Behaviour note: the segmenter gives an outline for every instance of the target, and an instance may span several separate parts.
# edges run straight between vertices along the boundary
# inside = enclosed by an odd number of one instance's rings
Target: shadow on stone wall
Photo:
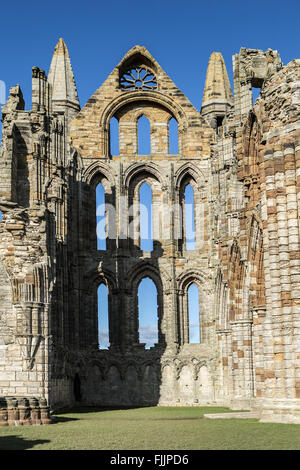
[[[120,408],[153,406],[159,404],[162,380],[161,379],[161,360],[166,348],[166,341],[164,336],[161,332],[160,324],[164,315],[164,287],[160,275],[158,264],[158,257],[162,255],[163,251],[161,244],[156,241],[150,258],[145,259],[139,247],[133,246],[119,249],[120,260],[117,269],[124,275],[117,280],[117,286],[111,294],[110,304],[114,310],[111,316],[113,332],[113,343],[108,350],[99,350],[91,352],[86,365],[80,372],[80,403],[89,405]],[[138,332],[138,308],[137,289],[140,281],[148,276],[155,284],[157,291],[158,325],[158,343],[147,350],[144,344],[139,343]],[[78,376],[75,376],[74,388],[78,397]],[[128,285],[128,271],[135,272],[132,276],[132,284]],[[106,272],[105,257],[102,262],[102,268],[104,273]],[[126,266],[126,256],[123,260],[124,254],[128,256],[128,263],[131,269]],[[131,256],[135,257],[134,264],[130,264]],[[110,274],[112,263],[109,260]]]
[[[205,359],[198,358],[198,352],[188,352],[185,358],[178,359],[178,345],[174,342],[175,326],[171,322],[169,314],[174,305],[171,261],[166,262],[168,273],[161,271],[161,260],[164,256],[164,246],[157,240],[153,240],[153,251],[145,255],[131,239],[115,240],[103,251],[97,251],[96,236],[95,184],[89,184],[72,180],[70,175],[69,188],[67,238],[65,242],[55,241],[49,249],[56,259],[56,274],[53,278],[53,298],[51,302],[51,318],[53,345],[51,360],[51,375],[52,383],[50,405],[54,410],[76,405],[119,408],[153,406],[158,404],[191,405],[201,402],[206,403],[213,395]],[[138,332],[138,306],[137,293],[139,282],[148,276],[156,286],[158,298],[158,343],[150,349],[139,343]],[[97,321],[98,311],[97,289],[101,283],[107,284],[109,296],[110,346],[107,350],[99,350]],[[55,218],[51,216],[52,233],[55,229]],[[110,193],[115,197],[115,187],[110,187]]]
[[[20,206],[24,207],[28,207],[30,202],[30,192],[33,188],[30,188],[29,172],[28,163],[28,153],[29,155],[28,147],[20,131],[17,126],[14,126],[14,152],[17,157],[16,177],[17,191],[17,201]]]

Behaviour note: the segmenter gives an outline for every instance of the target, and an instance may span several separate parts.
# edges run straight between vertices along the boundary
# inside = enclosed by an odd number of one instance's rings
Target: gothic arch
[[[93,367],[97,367],[99,371],[101,379],[101,380],[105,380],[105,368],[102,363],[98,360],[96,359],[92,359],[87,363],[86,368],[88,372],[87,371],[87,375],[89,375],[89,372],[92,371]]]
[[[4,264],[0,259],[0,316],[1,324],[0,345],[13,340],[13,334],[14,332],[11,326],[13,324],[12,321],[13,309],[9,306],[11,306],[13,301],[16,296],[16,291],[13,295],[13,290],[11,280],[8,274]]]
[[[98,270],[93,269],[86,272],[84,276],[85,281],[89,284],[92,289],[96,286],[96,288],[102,284],[105,284],[108,289],[113,293],[117,289],[117,285],[115,276],[112,272],[107,269],[103,269],[101,265]]]
[[[228,289],[228,282],[224,278],[222,270],[219,268],[215,278],[215,292],[216,290],[215,297],[216,301],[215,302],[215,317],[218,322],[219,327],[222,329],[226,329],[228,320],[228,310],[229,306],[228,297],[229,290]]]
[[[249,301],[252,308],[265,305],[265,289],[264,266],[263,243],[263,228],[262,221],[255,210],[249,220],[248,245],[248,257],[250,276],[250,283],[249,287],[250,293]]]
[[[162,176],[155,165],[150,163],[138,163],[130,166],[126,171],[124,175],[124,182],[128,217],[127,218],[127,235],[131,245],[134,249],[138,249],[141,243],[140,236],[140,195],[139,190],[143,183],[147,183],[151,189],[152,195],[152,216],[153,242],[160,242],[162,235],[162,216],[160,212],[161,208],[163,208],[163,180]],[[159,246],[156,244],[153,247],[154,249]]]
[[[133,267],[127,274],[125,280],[126,289],[131,290],[133,287],[138,285],[141,279],[148,277],[153,281],[157,288],[161,286],[161,289],[165,290],[169,289],[169,285],[171,280],[166,272],[160,268],[154,266],[146,261],[142,261]]]
[[[100,183],[103,187],[104,193],[104,202],[105,206],[104,213],[105,227],[108,234],[106,238],[106,246],[102,249],[110,250],[114,248],[116,236],[116,219],[115,215],[116,201],[116,195],[115,178],[113,173],[105,162],[98,160],[87,167],[84,171],[82,177],[82,188],[80,202],[80,225],[79,229],[82,233],[81,237],[93,250],[100,249],[98,244],[97,231],[97,225],[98,221],[96,213],[97,205],[97,187]]]
[[[196,283],[201,289],[208,294],[211,294],[211,289],[208,287],[207,282],[207,278],[203,272],[199,270],[195,269],[196,270],[189,270],[182,273],[178,276],[177,281],[178,288],[182,291],[183,291],[189,287],[192,283]]]
[[[146,118],[147,118],[150,124],[150,128],[152,124],[152,118],[151,113],[148,112],[147,108],[143,108],[136,111],[135,118],[134,117],[136,124],[137,124],[140,118],[144,116]]]
[[[138,176],[143,173],[147,174],[151,177],[152,177],[157,181],[159,182],[162,187],[164,184],[163,177],[155,164],[149,162],[147,163],[135,163],[131,165],[125,170],[124,175],[124,185],[127,190],[128,190],[130,186],[132,181]]]
[[[262,221],[259,215],[257,210],[255,209],[252,213],[249,219],[248,226],[248,241],[249,239],[248,248],[248,254],[247,259],[250,260],[253,255],[257,250],[258,243],[259,239],[259,234],[262,238],[263,226]]]
[[[161,374],[163,374],[163,370],[167,367],[171,367],[170,368],[174,374],[176,368],[176,364],[175,366],[174,361],[170,359],[166,359],[162,361],[160,368]]]
[[[120,379],[120,381],[123,381],[125,377],[124,374],[124,368],[116,361],[111,361],[106,365],[105,372],[105,380],[107,381],[111,378],[112,380],[112,373],[115,369],[117,372],[117,380]],[[115,376],[114,379],[116,378]]]
[[[158,71],[158,66],[157,62],[145,48],[140,46],[136,46],[129,50],[123,58],[118,66],[120,73],[124,73],[130,66],[135,65],[144,65],[149,68],[153,70],[156,74]]]
[[[175,118],[178,124],[178,135],[180,136],[187,132],[188,125],[188,121],[182,108],[171,98],[162,94],[158,91],[142,91],[137,90],[133,91],[128,91],[112,100],[103,111],[101,115],[99,124],[101,129],[103,129],[103,135],[104,143],[103,152],[105,155],[109,155],[109,125],[111,118],[116,116],[120,112],[122,108],[128,107],[134,103],[142,101],[153,105],[157,104],[163,108]]]
[[[100,126],[104,128],[105,133],[109,132],[109,123],[111,118],[117,114],[120,109],[133,103],[139,101],[144,101],[157,104],[167,109],[172,116],[178,121],[178,132],[185,132],[188,126],[187,123],[188,122],[184,112],[180,106],[172,99],[164,95],[158,91],[138,91],[128,91],[124,94],[120,95],[111,101],[103,111],[100,120]]]
[[[160,365],[156,363],[149,360],[142,363],[141,368],[141,375],[143,378],[146,371],[147,367],[152,367],[158,379],[161,369]]]
[[[139,343],[139,323],[138,300],[138,290],[140,282],[145,278],[149,277],[156,287],[157,295],[157,306],[158,328],[158,344],[165,344],[164,312],[166,308],[165,293],[169,284],[166,274],[165,274],[159,269],[146,262],[142,262],[130,270],[125,279],[125,284],[128,296],[130,306],[128,309],[130,313],[130,322],[132,326],[133,343]]]
[[[203,173],[198,169],[196,165],[190,162],[181,166],[177,171],[174,178],[175,183],[175,187],[177,191],[181,188],[183,180],[187,178],[191,179],[194,183],[196,189],[202,188],[204,185],[205,179]]]
[[[196,165],[190,162],[181,166],[177,171],[174,177],[175,189],[175,206],[177,214],[175,221],[175,230],[177,242],[177,247],[180,253],[187,249],[186,243],[188,234],[187,231],[186,197],[186,190],[188,185],[190,185],[193,191],[193,198],[192,213],[189,211],[189,217],[193,216],[194,223],[193,234],[193,240],[191,249],[196,250],[200,249],[203,244],[204,239],[205,223],[204,219],[205,213],[203,202],[202,200],[205,181],[203,173],[198,169]],[[191,221],[190,219],[189,226],[191,230]]]
[[[14,290],[13,287],[16,283],[12,281],[8,271],[3,261],[0,258],[0,293],[4,293],[5,290],[5,294],[7,298],[8,298],[10,302],[16,298],[17,294]]]
[[[70,155],[68,159],[66,164],[68,169],[70,173],[74,175],[74,179],[76,182],[81,181],[82,181],[82,174],[84,170],[84,166],[82,157],[81,156],[79,151],[75,148],[71,146],[70,147]],[[43,186],[43,194],[45,191],[45,183]]]
[[[124,377],[126,377],[130,368],[134,369],[139,380],[141,380],[142,377],[141,366],[138,362],[132,359],[132,360],[127,361],[127,362],[124,367]]]
[[[88,270],[87,269],[84,275],[82,288],[84,297],[84,304],[86,312],[82,319],[83,323],[81,328],[84,328],[84,324],[89,324],[88,332],[87,343],[96,347],[98,344],[98,334],[99,330],[98,315],[98,289],[102,284],[106,286],[107,290],[108,298],[109,339],[110,345],[119,344],[120,340],[120,327],[119,323],[115,317],[119,311],[119,301],[117,285],[115,275],[110,271],[101,267]]]
[[[190,340],[189,337],[189,319],[188,296],[188,290],[191,285],[194,284],[198,287],[199,315],[199,322],[201,343],[205,343],[207,339],[207,327],[203,325],[208,324],[210,318],[212,318],[214,314],[211,310],[213,305],[212,300],[212,293],[205,275],[199,270],[188,270],[180,275],[177,279],[178,293],[179,324],[179,342],[181,345],[188,344]]]
[[[259,158],[259,146],[262,134],[261,127],[259,123],[257,115],[251,110],[248,115],[248,118],[244,125],[243,130],[243,137],[244,159],[244,164],[246,168],[246,173],[257,177],[258,170]]]
[[[111,171],[111,170],[108,165],[107,166],[104,162],[98,161],[96,161],[87,167],[84,171],[82,177],[82,181],[90,185],[98,178],[102,179],[104,178],[109,182],[110,186],[114,186],[115,184],[114,176]]]
[[[242,319],[244,314],[243,310],[244,298],[245,291],[246,267],[242,255],[241,248],[237,240],[234,240],[230,248],[229,254],[228,273],[228,287],[230,291],[229,322],[238,319]]]

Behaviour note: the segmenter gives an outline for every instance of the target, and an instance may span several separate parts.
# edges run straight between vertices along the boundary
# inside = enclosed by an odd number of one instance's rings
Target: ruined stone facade
[[[32,109],[26,112],[20,86],[12,88],[6,105],[2,107],[3,133],[0,157],[0,362],[0,424],[49,422],[49,408],[55,410],[76,403],[105,406],[186,405],[223,404],[235,409],[247,408],[260,411],[261,421],[300,422],[300,124],[300,59],[283,66],[277,51],[242,49],[233,57],[234,79],[234,99],[222,54],[213,52],[209,61],[202,108],[198,112],[145,48],[137,46],[130,50],[81,110],[66,44],[61,38],[56,47],[48,76],[36,66],[32,70]],[[158,293],[158,342],[149,350],[140,342],[137,292],[140,281],[146,277],[153,279]],[[139,223],[139,187],[146,181],[152,188],[155,231],[153,252],[141,250]],[[109,291],[109,349],[98,349],[97,289],[103,282]],[[116,210],[106,214],[108,235],[105,250],[97,250],[95,189],[100,182],[104,187],[106,204]],[[189,183],[193,188],[195,208],[195,250],[186,250],[183,218],[184,190]],[[192,344],[189,339],[188,288],[194,282],[199,288],[200,344]],[[151,155],[139,155],[137,143],[137,121],[142,116],[149,118],[151,129]],[[110,123],[113,116],[119,122],[119,155],[110,154]],[[169,122],[173,117],[178,122],[178,154],[169,154]],[[262,88],[253,107],[252,87]]]

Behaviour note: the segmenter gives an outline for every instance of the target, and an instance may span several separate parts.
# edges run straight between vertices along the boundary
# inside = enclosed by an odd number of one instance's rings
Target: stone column
[[[258,398],[262,396],[262,391],[264,375],[264,347],[263,343],[264,323],[264,319],[266,315],[266,310],[265,306],[261,306],[255,308],[252,313],[253,317],[253,334],[252,339],[253,346],[252,350],[253,362],[253,380],[254,396]]]
[[[297,303],[295,302],[292,308],[293,314],[293,354],[295,369],[295,397],[300,399],[300,305],[299,300]],[[297,200],[298,214],[300,214],[300,190],[299,192],[300,184],[300,140],[296,140],[295,145],[295,153],[296,175],[296,185],[297,191],[296,196]],[[299,282],[299,270],[295,267],[293,270],[293,274],[294,280]]]
[[[253,397],[253,374],[252,351],[252,320],[239,320],[230,322],[232,329],[233,358],[234,384],[234,397],[238,399],[249,399]]]
[[[219,342],[219,348],[221,360],[222,361],[221,368],[221,375],[220,384],[221,382],[220,398],[224,399],[229,401],[232,396],[233,387],[232,386],[232,359],[231,346],[232,342],[231,335],[231,329],[221,329],[217,331]]]

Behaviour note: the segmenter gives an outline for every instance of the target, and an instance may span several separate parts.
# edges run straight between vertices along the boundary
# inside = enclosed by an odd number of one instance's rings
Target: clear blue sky
[[[300,56],[299,45],[299,30],[300,2],[296,0],[290,1],[225,1],[217,0],[213,2],[194,0],[154,0],[147,2],[133,0],[129,2],[117,0],[111,1],[93,1],[75,2],[71,0],[44,2],[34,0],[29,2],[15,0],[12,5],[10,2],[1,2],[1,57],[0,80],[6,81],[7,89],[19,82],[25,95],[27,110],[31,103],[31,68],[36,65],[48,71],[54,48],[59,37],[63,37],[69,49],[78,89],[81,106],[85,103],[92,94],[102,83],[128,50],[137,44],[145,46],[179,87],[199,110],[201,105],[206,69],[211,51],[222,52],[232,81],[232,55],[242,47],[266,49],[271,48],[279,50],[284,64]]]

